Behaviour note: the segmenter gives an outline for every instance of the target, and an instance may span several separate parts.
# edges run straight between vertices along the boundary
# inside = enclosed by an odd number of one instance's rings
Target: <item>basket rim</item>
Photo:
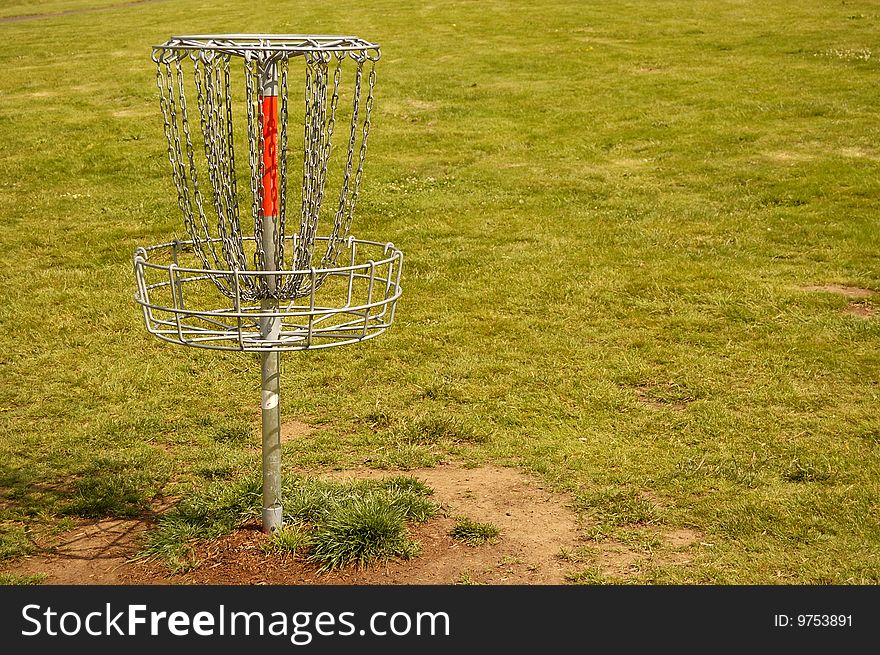
[[[206,349],[236,351],[271,352],[321,349],[355,343],[373,338],[386,331],[394,321],[396,305],[403,292],[400,282],[404,253],[389,243],[349,239],[352,244],[367,244],[383,253],[384,259],[329,269],[307,269],[297,273],[313,276],[309,292],[298,297],[245,299],[241,296],[239,278],[246,276],[285,275],[285,271],[229,271],[185,268],[173,263],[152,263],[147,260],[151,251],[171,256],[175,247],[187,242],[175,241],[135,250],[134,271],[137,284],[134,300],[140,306],[148,332],[167,342]],[[184,292],[194,284],[218,276],[236,277],[233,296],[219,292],[216,297],[199,298],[193,305]],[[342,278],[341,294],[322,297],[314,280],[320,270]],[[261,320],[279,320],[277,339],[263,337]],[[149,280],[149,268],[161,273]]]
[[[379,45],[352,35],[288,34],[198,34],[173,36],[163,44],[153,46],[153,50],[209,50],[244,56],[249,53],[269,54],[274,53],[348,52],[371,50],[379,51]]]
[[[395,261],[401,262],[404,253],[391,242],[380,242],[349,237],[347,246],[358,245],[382,249],[382,259],[369,259],[364,262],[342,266],[324,267],[313,267],[302,269],[259,270],[255,269],[213,269],[183,266],[173,263],[158,263],[149,259],[150,254],[168,250],[173,254],[175,248],[194,244],[195,240],[177,240],[149,246],[140,246],[135,249],[133,258],[135,267],[141,266],[162,270],[174,270],[184,273],[199,274],[211,276],[265,277],[283,275],[306,275],[339,274],[368,269],[372,267],[381,267]],[[222,242],[221,238],[215,237],[210,239],[202,239],[203,242]],[[317,237],[315,241],[326,241],[329,237]],[[243,240],[254,240],[254,237],[244,237]]]

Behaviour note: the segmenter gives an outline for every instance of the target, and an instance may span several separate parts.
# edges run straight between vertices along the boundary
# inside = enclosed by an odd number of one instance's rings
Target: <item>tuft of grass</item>
[[[418,419],[406,425],[399,434],[399,438],[407,443],[429,445],[443,442],[460,443],[487,443],[488,435],[471,424],[453,416],[426,416]]]
[[[437,514],[438,506],[428,498],[434,491],[423,482],[412,476],[395,476],[377,481],[369,481],[363,486],[372,493],[381,495],[392,507],[398,510],[406,521],[423,523]]]
[[[311,542],[312,538],[309,529],[303,524],[296,523],[292,524],[287,524],[280,530],[275,532],[263,546],[264,552],[273,553],[282,553],[295,556],[300,555],[308,551],[311,547]]]
[[[355,484],[342,484],[325,481],[316,478],[298,477],[285,481],[283,492],[283,502],[286,521],[319,523],[331,508],[358,493]]]
[[[42,573],[22,575],[11,573],[0,573],[0,586],[22,586],[39,585],[45,582],[48,576]]]
[[[476,522],[466,517],[461,517],[456,520],[456,525],[449,531],[449,535],[453,538],[469,546],[477,546],[489,543],[494,543],[500,533],[499,529],[492,524]]]
[[[377,495],[367,495],[336,506],[314,530],[311,536],[312,549],[308,560],[317,564],[320,571],[327,571],[350,565],[365,567],[374,561],[392,558],[410,559],[418,554],[420,547],[406,535],[404,518],[401,511]]]
[[[0,560],[26,555],[34,551],[34,546],[28,535],[24,526],[17,524],[0,524]]]
[[[437,511],[437,505],[424,497],[401,491],[386,490],[383,494],[386,502],[398,511],[406,521],[410,521],[418,523],[422,523],[433,517]]]
[[[360,480],[344,483],[321,480],[316,478],[294,477],[285,484],[283,494],[286,517],[293,521],[306,522],[320,522],[337,506],[351,500],[369,495],[376,495],[381,501],[397,508],[405,520],[422,522],[432,517],[436,511],[436,505],[426,498],[433,492],[425,484],[411,476],[397,476],[379,480]]]
[[[579,495],[576,501],[579,508],[592,515],[601,525],[614,526],[623,526],[635,524],[648,524],[657,521],[657,510],[653,503],[646,499],[635,489],[614,486],[598,489]]]
[[[337,482],[302,476],[289,476],[283,488],[286,528],[271,537],[264,547],[269,552],[288,552],[315,562],[322,572],[351,564],[364,567],[374,561],[394,557],[408,559],[418,554],[418,546],[407,538],[405,528],[406,522],[425,522],[437,512],[437,506],[428,499],[432,490],[416,478],[409,476],[398,476],[377,480],[361,480]],[[189,570],[197,565],[191,548],[195,542],[218,538],[259,515],[261,503],[261,483],[258,479],[248,478],[235,484],[215,483],[203,491],[189,496],[160,518],[158,527],[150,533],[139,558],[162,558],[172,572]]]
[[[190,495],[160,517],[157,528],[148,533],[144,546],[138,558],[159,558],[164,560],[172,572],[192,569],[196,564],[192,556],[192,544],[197,541],[216,538],[231,531],[240,525],[260,514],[261,500],[261,480],[250,478],[231,485],[216,482],[201,492]]]

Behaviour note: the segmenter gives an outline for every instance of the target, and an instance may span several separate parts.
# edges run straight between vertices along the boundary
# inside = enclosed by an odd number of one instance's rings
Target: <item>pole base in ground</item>
[[[262,531],[266,534],[271,534],[283,529],[283,514],[282,507],[278,506],[279,507],[263,508],[262,513]]]
[[[262,357],[262,440],[263,488],[262,492],[263,520],[263,532],[268,534],[282,528],[282,514],[281,452],[280,433],[280,416],[279,399],[280,354],[276,352],[265,352]]]

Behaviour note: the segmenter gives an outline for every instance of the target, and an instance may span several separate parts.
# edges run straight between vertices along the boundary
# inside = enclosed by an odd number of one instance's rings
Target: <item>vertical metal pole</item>
[[[264,533],[273,533],[283,527],[283,516],[281,496],[280,392],[280,353],[276,351],[264,351],[261,356],[262,398],[261,402],[262,414],[263,499],[262,526]],[[269,62],[260,66],[260,108],[262,119],[263,153],[262,206],[264,219],[262,225],[262,247],[264,255],[264,270],[269,271],[279,270],[276,258],[276,221],[278,214],[277,141],[278,76],[276,64]],[[277,341],[280,335],[281,317],[267,317],[262,320],[261,335],[265,341]],[[278,300],[270,297],[261,302],[261,310],[269,312],[278,312]],[[267,289],[273,293],[277,287],[276,276],[267,276]]]

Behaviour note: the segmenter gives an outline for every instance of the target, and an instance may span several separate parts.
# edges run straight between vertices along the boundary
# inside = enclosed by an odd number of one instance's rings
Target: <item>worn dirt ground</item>
[[[383,471],[368,469],[323,472],[322,477],[338,480],[388,477],[401,474],[414,475],[433,489],[432,500],[441,506],[436,518],[410,529],[411,535],[421,546],[421,555],[409,561],[387,561],[362,570],[351,568],[323,574],[291,555],[265,553],[262,547],[266,539],[256,523],[248,524],[223,537],[194,547],[198,566],[189,572],[171,575],[160,561],[132,561],[154,519],[122,519],[82,520],[76,528],[41,545],[42,553],[6,563],[1,572],[23,575],[43,574],[45,584],[246,584],[251,585],[362,584],[564,584],[590,563],[607,581],[621,581],[637,573],[645,562],[687,566],[704,536],[687,528],[655,532],[665,551],[653,555],[611,539],[598,542],[586,539],[587,527],[572,508],[571,498],[547,489],[540,481],[514,469],[491,466],[468,468],[458,464],[444,464],[437,467],[404,471]],[[499,537],[491,543],[473,547],[455,541],[448,534],[459,516],[499,527]],[[589,563],[579,553],[592,553]]]
[[[422,555],[408,562],[392,561],[362,570],[351,569],[323,575],[290,556],[263,553],[264,538],[256,524],[247,525],[218,540],[198,545],[196,551],[200,566],[185,574],[169,576],[160,562],[131,562],[149,525],[148,521],[108,519],[82,522],[78,527],[44,545],[45,553],[21,559],[4,567],[6,572],[21,574],[45,574],[47,584],[154,584],[177,583],[218,584],[443,584],[464,583],[561,584],[573,565],[556,557],[562,551],[576,548],[580,538],[578,519],[565,497],[547,490],[538,481],[512,469],[494,467],[468,468],[456,465],[441,466],[404,472],[419,478],[435,491],[432,498],[441,508],[438,517],[422,525],[412,526],[412,537],[421,544]],[[455,541],[447,534],[459,515],[498,526],[501,535],[494,543],[472,548]],[[328,472],[325,476],[337,479],[392,476],[401,472],[365,470]]]

